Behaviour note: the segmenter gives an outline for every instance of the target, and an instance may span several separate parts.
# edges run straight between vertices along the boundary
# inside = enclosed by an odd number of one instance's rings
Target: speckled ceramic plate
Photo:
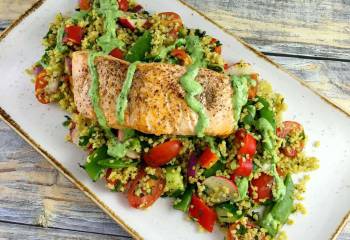
[[[33,93],[34,87],[24,70],[40,57],[44,50],[40,41],[47,31],[49,23],[59,11],[66,15],[71,14],[75,7],[72,0],[41,0],[0,37],[0,66],[1,72],[0,83],[0,112],[3,119],[8,123],[25,139],[42,154],[58,169],[133,236],[140,239],[161,240],[166,239],[171,240],[224,239],[218,228],[213,234],[200,233],[194,223],[187,221],[183,213],[173,210],[169,200],[161,199],[151,208],[145,211],[136,210],[129,207],[126,199],[122,194],[112,193],[105,189],[102,183],[93,183],[79,166],[84,160],[85,154],[73,145],[64,141],[66,131],[61,124],[66,114],[53,105],[45,106],[37,103]],[[309,137],[307,152],[319,158],[321,166],[319,170],[312,173],[305,197],[305,204],[308,210],[308,216],[293,216],[295,224],[285,228],[291,239],[320,240],[334,238],[344,224],[350,207],[350,142],[350,118],[313,92],[305,87],[297,80],[266,58],[235,37],[229,34],[197,12],[177,0],[141,0],[140,3],[151,12],[173,11],[180,14],[186,24],[190,27],[203,29],[223,42],[223,55],[230,63],[243,59],[251,63],[264,79],[268,79],[276,90],[284,95],[289,106],[286,119],[296,119],[303,124]],[[317,139],[322,143],[318,149],[312,148],[311,143]]]

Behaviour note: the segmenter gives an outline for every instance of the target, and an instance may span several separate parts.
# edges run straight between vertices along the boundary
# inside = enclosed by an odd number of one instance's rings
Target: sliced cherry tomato
[[[251,80],[255,81],[255,86],[251,86],[248,91],[248,99],[252,99],[256,97],[257,93],[258,79],[258,74],[250,74],[250,76]]]
[[[284,121],[283,124],[282,128],[278,128],[277,131],[277,133],[278,137],[283,138],[287,137],[291,132],[291,131],[296,130],[303,130],[303,129],[302,125],[297,122],[293,121]]]
[[[264,173],[260,173],[262,174],[257,178],[252,179],[250,185],[249,190],[249,194],[252,199],[257,203],[262,202],[266,200],[272,199],[272,186],[274,181],[273,177]],[[254,192],[253,188],[254,188],[256,192],[256,196],[253,192]]]
[[[110,55],[116,58],[120,59],[124,59],[124,52],[118,48],[115,48],[115,49],[111,51],[109,55]]]
[[[90,10],[91,5],[90,0],[79,0],[79,6],[80,10],[86,11]]]
[[[251,134],[247,133],[242,140],[240,146],[241,146],[238,152],[238,154],[246,155],[247,154],[251,156],[253,156],[255,154],[256,150],[256,140]]]
[[[210,232],[214,231],[213,230],[214,225],[216,221],[217,217],[215,210],[207,206],[203,200],[202,200],[198,197],[194,195],[195,196],[192,196],[191,204],[189,210],[189,216],[197,220],[198,223],[205,229]]]
[[[253,167],[253,161],[251,156],[249,155],[245,155],[244,158],[241,154],[237,155],[237,161],[238,165],[236,169],[234,171],[234,175],[238,176],[247,177],[252,173]]]
[[[181,141],[175,140],[171,140],[164,143],[158,145],[149,150],[143,157],[144,160],[148,166],[155,167],[159,167],[166,164],[178,155],[181,149],[182,145]]]
[[[221,46],[217,46],[214,48],[214,52],[215,52],[219,54],[223,53],[222,52],[222,46],[220,45]]]
[[[224,66],[224,70],[227,70],[229,68],[229,64],[227,63],[225,63]]]
[[[121,11],[128,11],[129,5],[129,1],[127,0],[118,0],[119,8]]]
[[[63,42],[66,43],[71,42],[75,44],[80,45],[84,35],[84,29],[79,26],[74,25],[65,28],[65,35],[63,39]]]
[[[178,35],[178,32],[183,25],[182,19],[181,18],[177,13],[171,12],[164,12],[158,14],[162,19],[162,25],[163,25],[169,28],[173,28],[172,29],[169,33],[169,35],[176,39]]]
[[[277,133],[278,137],[283,138],[284,138],[286,142],[285,143],[283,147],[281,148],[281,152],[288,157],[292,158],[297,156],[297,154],[303,150],[305,145],[305,135],[304,130],[301,124],[298,123],[293,121],[284,121],[283,124],[282,128],[277,128]],[[289,139],[294,135],[299,135],[295,138],[299,140],[296,142],[290,142]]]
[[[199,162],[201,166],[201,167],[205,168],[209,168],[215,164],[219,158],[216,154],[211,151],[210,147],[207,147],[203,152],[199,158]]]
[[[181,60],[182,65],[186,66],[191,64],[192,60],[190,56],[184,51],[186,50],[180,49],[174,49],[173,51],[172,49],[171,55],[179,59],[180,60]]]
[[[135,31],[136,27],[134,23],[129,19],[124,17],[120,17],[118,21],[121,26],[129,29],[132,31]]]
[[[47,104],[49,103],[49,99],[45,91],[46,86],[48,85],[48,81],[45,79],[47,74],[45,70],[43,70],[37,75],[35,83],[35,95],[38,101],[43,104]]]
[[[139,184],[143,178],[147,175],[143,170],[140,171],[134,180],[130,182],[130,186],[128,187],[128,191],[127,198],[128,196],[128,201],[131,207],[145,209],[143,208],[147,208],[150,206],[163,194],[165,186],[165,181],[162,172],[161,168],[157,168],[156,171],[156,175],[152,177],[147,180],[147,185],[152,189],[150,194],[144,191],[138,196],[135,194],[135,190],[137,189]]]
[[[231,224],[227,230],[226,239],[224,240],[239,240],[242,236],[242,235],[237,233],[239,232],[238,230],[242,227],[250,229],[257,227],[255,226],[257,225],[250,221],[249,221],[244,224],[243,224],[240,222],[238,222]],[[247,231],[243,231],[241,232],[245,232]]]

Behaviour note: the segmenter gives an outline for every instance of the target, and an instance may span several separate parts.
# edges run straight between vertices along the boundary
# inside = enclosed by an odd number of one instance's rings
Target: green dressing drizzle
[[[99,83],[99,78],[97,70],[95,66],[95,61],[96,57],[103,56],[111,51],[115,48],[124,46],[124,43],[116,38],[116,20],[120,14],[118,8],[117,1],[113,0],[101,0],[94,2],[94,7],[98,13],[102,14],[105,18],[104,26],[105,32],[97,41],[98,45],[102,48],[102,52],[90,52],[88,59],[88,65],[92,80],[91,81],[91,86],[89,91],[89,95],[91,99],[94,111],[96,114],[97,121],[104,131],[108,140],[108,149],[107,153],[111,156],[117,158],[123,158],[126,154],[127,150],[125,144],[117,141],[112,131],[109,127],[105,116],[100,106]],[[97,7],[99,2],[99,8]]]
[[[120,93],[117,99],[116,104],[116,109],[117,119],[120,124],[124,124],[125,118],[125,112],[127,105],[128,99],[127,99],[130,88],[131,88],[133,77],[135,73],[137,66],[140,63],[137,61],[135,62],[130,64],[128,69],[126,78],[123,85]]]
[[[115,137],[111,130],[108,126],[106,118],[100,106],[99,84],[98,73],[94,63],[96,57],[103,56],[103,53],[94,52],[90,52],[88,59],[88,65],[92,80],[90,89],[89,93],[96,116],[98,122],[104,131],[109,141],[108,144],[108,154],[113,157],[120,158],[124,157],[126,153],[126,148],[124,144],[117,142]]]
[[[96,9],[98,10],[96,11],[104,16],[104,29],[105,33],[99,38],[97,39],[97,43],[102,49],[102,50],[105,54],[109,54],[113,49],[118,48],[123,48],[125,44],[120,40],[117,38],[116,33],[117,26],[116,22],[118,18],[121,14],[119,10],[119,7],[116,0],[100,0],[100,8]]]
[[[64,46],[63,44],[63,40],[65,32],[65,30],[64,26],[63,26],[59,28],[57,32],[56,43],[56,49],[60,52],[66,52],[64,51],[68,50],[67,46]]]
[[[191,52],[192,64],[187,68],[187,72],[180,78],[180,82],[182,86],[186,93],[185,98],[186,102],[192,110],[198,114],[198,121],[195,128],[195,131],[198,137],[204,137],[204,130],[209,126],[209,120],[206,114],[206,110],[202,104],[195,97],[203,92],[203,88],[200,83],[194,80],[197,76],[202,65],[203,53],[203,49],[197,36],[187,36],[186,39],[187,49]]]
[[[86,11],[78,11],[80,12],[76,12],[71,18],[72,21],[76,23],[80,21],[85,19],[85,18],[88,14],[88,12]]]
[[[237,128],[237,126],[243,106],[247,103],[248,99],[248,79],[245,77],[232,76],[231,79],[234,92],[232,100],[234,112],[234,117],[235,125]]]

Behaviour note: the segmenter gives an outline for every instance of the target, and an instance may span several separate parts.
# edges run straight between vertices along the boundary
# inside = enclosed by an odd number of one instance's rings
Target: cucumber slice
[[[242,217],[243,213],[238,214],[238,209],[236,205],[228,202],[227,202],[216,206],[215,209],[220,223],[233,223],[235,222]]]
[[[166,172],[165,176],[166,180],[166,186],[167,192],[169,196],[181,195],[184,192],[185,188],[185,187],[182,174],[181,173],[181,167],[179,166],[174,166],[166,168]]]

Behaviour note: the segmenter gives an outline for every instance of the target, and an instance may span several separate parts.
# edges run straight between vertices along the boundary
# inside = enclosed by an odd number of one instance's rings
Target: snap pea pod
[[[175,204],[174,205],[173,207],[178,210],[185,212],[188,212],[190,205],[194,189],[194,186],[192,185],[188,185],[184,193],[181,197],[181,201]]]
[[[262,117],[255,122],[255,126],[258,131],[262,134],[263,140],[263,147],[270,152],[274,150],[275,144],[276,144],[274,136],[274,131],[273,127],[268,120]]]
[[[105,168],[109,168],[116,169],[126,168],[130,166],[135,166],[139,163],[137,162],[136,162],[120,159],[108,158],[110,159],[107,159],[101,160],[97,162],[99,166],[101,166]]]
[[[265,119],[270,123],[274,130],[275,130],[276,126],[275,113],[273,112],[269,103],[267,100],[261,97],[259,97],[258,100],[258,102],[262,104],[264,106],[258,111],[260,116],[261,117]]]
[[[242,121],[244,124],[249,126],[253,124],[255,116],[256,116],[256,109],[254,105],[246,105],[246,106],[243,111],[245,113],[246,111],[246,115],[243,117]]]
[[[222,163],[219,159],[211,168],[207,169],[203,172],[203,175],[207,178],[215,175],[218,170],[223,170],[225,166],[224,163]]]
[[[294,201],[293,199],[294,185],[291,176],[288,174],[285,179],[286,193],[284,197],[273,205],[272,208],[267,210],[259,224],[260,224],[260,226],[267,230],[267,231],[271,236],[275,236],[278,232],[281,227],[285,224],[293,209],[293,205]]]
[[[246,198],[248,191],[249,186],[249,182],[247,178],[236,178],[235,182],[237,186],[239,195],[238,201],[243,199]]]
[[[107,150],[108,150],[106,145],[103,145],[103,146],[97,149],[90,154],[87,159],[87,163],[82,167],[85,169],[89,176],[93,181],[97,181],[102,173],[103,169],[105,169],[106,168],[98,164],[99,161],[112,158],[107,154]]]

